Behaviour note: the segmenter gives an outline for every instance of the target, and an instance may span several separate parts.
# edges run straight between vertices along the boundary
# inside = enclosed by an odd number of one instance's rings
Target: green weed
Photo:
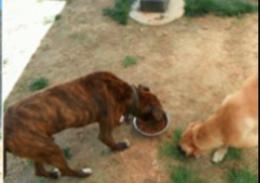
[[[113,8],[107,8],[103,9],[103,15],[111,17],[111,18],[117,22],[122,25],[126,25],[128,23],[128,19],[129,13],[131,9],[131,4],[132,4],[130,0],[115,0],[115,3]]]
[[[126,56],[123,60],[123,62],[122,63],[125,68],[133,65],[137,64],[137,58],[133,56]]]
[[[175,158],[173,159],[181,160],[185,160],[185,155],[179,150],[178,145],[179,142],[182,134],[182,129],[176,129],[173,134],[171,141],[167,142],[164,143],[161,149],[161,154],[171,157]]]
[[[252,173],[245,169],[230,169],[232,170],[228,170],[227,175],[228,182],[233,183],[256,183],[258,182],[258,178],[257,175],[253,175]]]
[[[225,159],[228,160],[241,160],[242,158],[242,150],[240,149],[234,148],[230,147],[232,148],[229,148]]]
[[[65,147],[64,149],[63,147],[63,152],[66,159],[71,159],[72,157],[71,149],[69,147]]]
[[[61,19],[61,15],[56,15],[55,17],[55,21],[57,21]]]
[[[171,178],[170,176],[171,183],[206,183],[205,181],[197,177],[194,172],[193,172],[189,169],[183,166],[179,167],[178,167],[172,171]]]
[[[29,87],[30,91],[35,91],[40,90],[48,86],[49,82],[48,80],[42,77],[43,78],[39,78],[33,81],[29,84]]]
[[[238,16],[242,14],[253,12],[255,12],[258,10],[258,6],[246,0],[185,0],[186,5],[185,6],[185,14],[188,16],[201,16],[206,14],[211,13],[218,16]]]

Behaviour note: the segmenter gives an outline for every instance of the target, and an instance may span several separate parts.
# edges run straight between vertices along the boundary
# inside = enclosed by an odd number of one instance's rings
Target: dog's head
[[[151,123],[163,122],[167,122],[167,116],[164,110],[163,109],[161,104],[158,98],[152,93],[148,87],[141,85],[140,84],[137,88],[137,90],[139,98],[139,110],[138,114],[139,120],[140,120]]]
[[[198,131],[201,124],[200,122],[191,122],[183,133],[179,144],[179,148],[180,148],[182,152],[184,152],[186,156],[198,157],[202,155],[202,149],[199,148],[196,142],[196,139],[198,135]]]

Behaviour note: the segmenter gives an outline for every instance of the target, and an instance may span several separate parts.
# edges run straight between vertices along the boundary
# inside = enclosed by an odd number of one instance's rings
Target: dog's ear
[[[193,143],[196,144],[196,148],[194,150],[193,154],[197,157],[199,157],[202,153],[202,152],[201,148],[203,147],[207,147],[208,145],[208,133],[205,129],[201,128],[200,129],[201,123],[197,123],[194,127],[193,125]]]
[[[208,133],[209,133],[206,129],[202,128],[198,128],[202,125],[199,123],[198,122],[197,126],[195,126],[193,130],[194,130],[194,141],[199,144],[200,144],[207,141],[208,137]]]
[[[202,154],[202,152],[198,145],[200,144],[199,140],[202,138],[204,138],[204,134],[199,132],[201,131],[199,127],[200,127],[200,123],[194,122],[191,127],[192,129],[191,128],[192,132],[192,142],[193,146],[192,155],[196,157],[197,158],[201,156]]]
[[[150,88],[146,86],[139,84],[138,86],[138,90],[146,91],[150,91]]]

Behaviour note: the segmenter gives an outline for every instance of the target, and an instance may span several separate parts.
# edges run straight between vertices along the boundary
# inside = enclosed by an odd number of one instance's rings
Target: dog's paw
[[[126,144],[127,148],[130,147],[130,141],[128,139],[124,139],[123,142],[124,143]]]
[[[215,151],[212,158],[212,162],[215,163],[219,163],[223,161],[227,152],[227,149],[220,149],[216,151]]]
[[[61,173],[58,168],[54,168],[53,171],[50,172],[49,175],[50,178],[57,179],[60,177],[61,177]]]
[[[80,170],[78,176],[81,177],[87,177],[93,174],[93,173],[92,169],[88,168],[84,168]]]
[[[113,151],[122,151],[126,149],[130,146],[130,144],[128,140],[125,140],[122,142],[117,143],[114,149],[111,150]]]
[[[214,163],[218,163],[220,162],[225,158],[216,153],[215,152],[212,158],[212,162]]]
[[[82,168],[84,169],[80,170],[86,174],[90,174],[89,175],[93,173],[92,169],[90,168]]]

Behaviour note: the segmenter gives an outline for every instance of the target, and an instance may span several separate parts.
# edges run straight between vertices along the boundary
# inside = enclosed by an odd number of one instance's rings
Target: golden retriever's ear
[[[193,130],[193,140],[194,144],[196,144],[198,153],[199,155],[204,152],[207,148],[208,150],[211,145],[211,141],[209,137],[210,136],[209,133],[211,132],[206,129],[202,127],[200,128],[201,125],[198,125],[193,128],[194,132]]]
[[[192,130],[193,132],[193,141],[196,142],[197,142],[198,139],[202,137],[203,136],[198,133],[200,133],[199,130],[200,132],[199,127],[201,125],[196,125],[196,127],[194,123]]]
[[[202,128],[198,128],[198,126],[195,130],[194,134],[194,138],[196,138],[193,140],[197,140],[195,141],[200,142],[206,139],[207,139],[208,135],[208,131],[207,131]]]
[[[195,125],[193,125],[192,132],[193,130],[192,136],[193,134],[192,139],[194,146],[193,151],[193,155],[197,158],[199,158],[202,154],[200,147],[199,149],[200,145],[200,141],[204,138],[206,137],[204,135],[206,134],[201,133],[200,126],[202,125],[199,123],[195,123]]]

